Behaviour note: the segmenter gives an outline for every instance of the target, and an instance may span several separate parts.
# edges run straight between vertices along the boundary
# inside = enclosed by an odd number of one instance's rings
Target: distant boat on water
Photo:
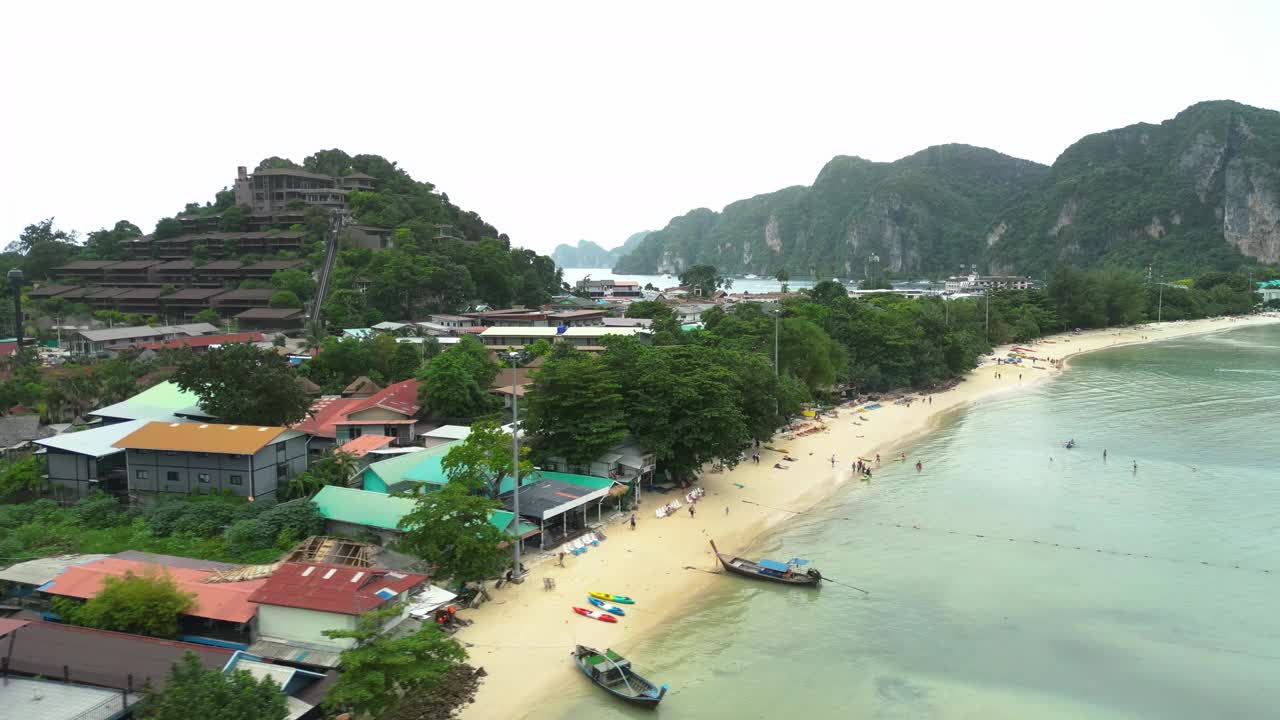
[[[745,274],[747,275],[743,275],[744,279],[751,280],[759,279],[759,276],[754,274]]]

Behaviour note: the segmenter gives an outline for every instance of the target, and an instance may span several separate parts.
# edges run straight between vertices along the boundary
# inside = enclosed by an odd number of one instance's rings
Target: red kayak
[[[605,622],[612,623],[616,623],[617,619],[612,615],[607,613],[574,606],[572,609],[578,614]]]

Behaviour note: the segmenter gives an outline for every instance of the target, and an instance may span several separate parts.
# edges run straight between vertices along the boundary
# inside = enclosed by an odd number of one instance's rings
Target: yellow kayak
[[[588,595],[598,599],[621,604],[633,604],[636,602],[629,597],[600,592],[589,592]]]

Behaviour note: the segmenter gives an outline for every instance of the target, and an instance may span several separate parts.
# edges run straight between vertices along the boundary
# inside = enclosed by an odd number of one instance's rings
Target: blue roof
[[[789,568],[786,564],[770,560],[760,560],[756,563],[761,567],[769,570],[773,570],[779,572],[785,572],[789,570]]]

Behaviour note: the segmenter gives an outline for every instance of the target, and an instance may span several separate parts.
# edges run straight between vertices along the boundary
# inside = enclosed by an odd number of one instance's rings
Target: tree
[[[0,498],[29,493],[39,489],[44,483],[44,475],[45,469],[40,457],[32,455],[20,460],[5,463],[0,469]]]
[[[172,577],[167,574],[142,575],[126,572],[123,577],[108,576],[103,578],[102,589],[93,597],[83,603],[67,598],[54,599],[54,609],[70,623],[104,630],[157,637],[172,638],[178,635],[178,616],[192,609],[195,604],[195,594],[181,592]]]
[[[184,391],[196,393],[200,398],[202,408],[224,422],[268,426],[281,426],[293,424],[304,418],[311,404],[286,360],[271,349],[260,348],[246,343],[234,343],[200,355],[194,355],[181,362],[171,379]]]
[[[523,426],[534,438],[534,444],[541,455],[565,458],[572,465],[590,463],[625,437],[627,429],[624,419],[621,386],[610,369],[601,358],[575,350],[563,343],[558,343],[564,350],[557,349],[540,369],[535,370],[532,391],[528,393],[525,406],[527,414]]]
[[[540,338],[526,348],[527,354],[533,358],[542,357],[551,353],[552,349],[551,343],[545,338]]]
[[[451,481],[439,490],[418,495],[413,511],[401,518],[400,527],[403,533],[396,548],[422,559],[433,566],[432,576],[451,579],[458,584],[486,579],[497,575],[507,561],[507,554],[502,548],[507,535],[489,522],[490,515],[501,506],[493,499],[469,493],[465,483]]]
[[[199,323],[207,323],[215,325],[220,325],[222,320],[217,311],[211,308],[205,308],[199,312],[193,317],[193,321]]]
[[[512,451],[511,436],[495,423],[486,421],[473,424],[467,438],[450,449],[440,463],[451,483],[460,485],[470,492],[495,499],[500,495],[501,481],[511,475]],[[523,444],[520,448],[520,475],[523,480],[533,472],[533,466],[529,458],[529,448]]]
[[[154,239],[161,240],[179,236],[183,233],[183,228],[181,223],[175,218],[167,217],[158,221],[153,234]]]
[[[679,275],[680,285],[697,290],[702,297],[710,298],[715,294],[716,290],[721,288],[728,289],[732,286],[732,279],[719,275],[715,267],[708,265],[694,265]]]
[[[342,652],[339,660],[342,671],[337,680],[330,688],[325,700],[325,709],[332,713],[348,712],[357,717],[383,717],[407,698],[434,690],[448,673],[457,669],[466,658],[466,650],[432,623],[427,623],[415,632],[397,637],[383,630],[383,624],[400,612],[394,607],[366,613],[360,617],[355,630],[331,630],[323,632],[326,636],[337,639],[354,639],[355,645]]]
[[[69,261],[77,249],[78,236],[74,231],[70,232],[53,228],[54,218],[51,217],[25,227],[17,239],[6,248],[7,252],[23,254],[22,266],[28,281],[48,278],[51,269]]]
[[[604,358],[624,384],[625,412],[630,429],[641,445],[655,453],[662,464],[677,478],[683,480],[707,462],[719,461],[732,467],[751,435],[740,405],[740,397],[733,369],[722,365],[718,349],[696,345],[685,345],[648,349],[630,337],[609,343]]]
[[[487,413],[494,407],[495,399],[488,391],[499,367],[489,358],[487,348],[472,336],[462,337],[458,344],[433,358],[423,368],[419,376],[421,401],[436,417],[473,418]]]
[[[292,498],[310,497],[323,488],[330,485],[348,486],[358,467],[358,458],[353,454],[335,449],[327,452],[318,459],[310,463],[308,470],[291,478],[287,486],[287,495]]]
[[[316,282],[312,277],[310,273],[296,268],[275,271],[271,278],[270,282],[273,287],[280,290],[293,292],[298,299],[307,300],[316,292]]]
[[[216,668],[207,669],[195,654],[189,651],[174,665],[164,691],[158,692],[148,686],[145,696],[135,714],[142,720],[190,720],[195,717],[204,720],[283,720],[289,715],[285,694],[280,686],[268,676],[258,680],[247,670],[239,669],[227,674]]]
[[[775,279],[781,283],[781,293],[787,293],[789,289],[788,282],[789,284],[790,276],[789,271],[784,267],[777,269],[775,275]]]
[[[141,230],[135,225],[125,220],[117,222],[111,230],[101,229],[88,234],[85,246],[85,255],[100,260],[120,260],[125,258],[124,242],[142,235]]]
[[[286,290],[281,290],[274,293],[269,300],[269,306],[273,308],[300,308],[302,305],[300,298],[293,292]]]
[[[248,210],[245,206],[239,205],[235,205],[223,211],[218,219],[218,230],[222,232],[244,232],[247,228]]]

